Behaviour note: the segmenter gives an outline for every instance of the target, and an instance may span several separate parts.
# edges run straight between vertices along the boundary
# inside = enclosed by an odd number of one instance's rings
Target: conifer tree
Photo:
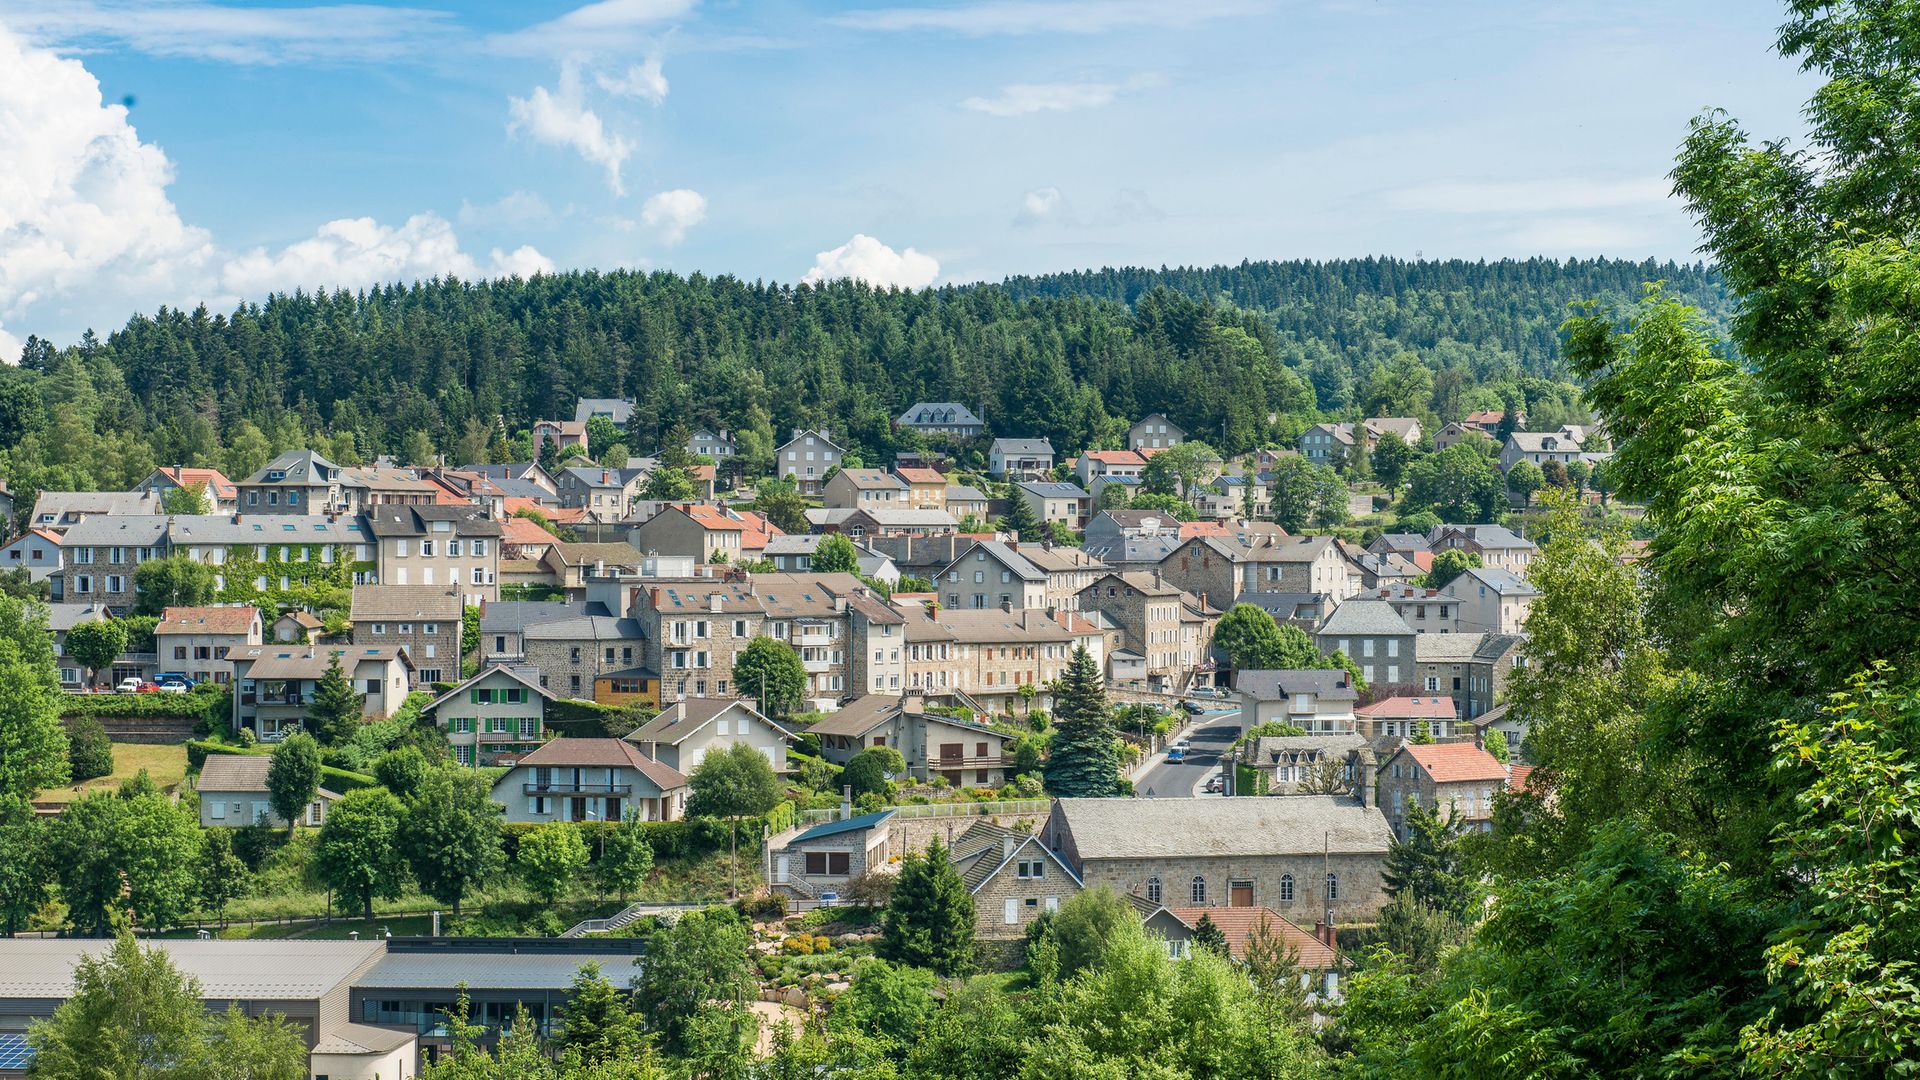
[[[1077,648],[1056,694],[1055,731],[1043,769],[1046,790],[1055,797],[1101,797],[1128,794],[1128,786],[1121,777],[1111,712],[1098,668],[1084,647]]]
[[[924,854],[910,851],[905,857],[886,911],[878,951],[882,957],[896,963],[928,968],[944,976],[960,976],[972,971],[975,907],[945,847],[935,840]]]
[[[1228,955],[1228,944],[1224,933],[1208,914],[1203,912],[1193,929],[1191,936],[1192,946],[1196,949],[1204,949],[1222,956]]]
[[[329,745],[337,745],[350,740],[361,722],[364,697],[355,691],[345,675],[337,652],[330,654],[327,670],[317,684],[309,716],[322,741]]]
[[[1017,483],[1010,488],[1007,513],[998,521],[998,528],[1003,531],[1017,534],[1018,538],[1024,540],[1039,540],[1043,534],[1042,526]]]

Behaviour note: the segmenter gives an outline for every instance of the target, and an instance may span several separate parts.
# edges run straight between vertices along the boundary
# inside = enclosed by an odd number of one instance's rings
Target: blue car
[[[1185,750],[1177,746],[1168,750],[1165,761],[1168,763],[1183,763],[1185,755]]]

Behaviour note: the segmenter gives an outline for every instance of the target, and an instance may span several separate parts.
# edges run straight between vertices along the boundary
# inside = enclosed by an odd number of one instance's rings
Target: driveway
[[[1136,796],[1144,798],[1184,798],[1193,796],[1195,788],[1218,768],[1229,746],[1243,731],[1238,709],[1229,711],[1203,714],[1194,718],[1194,726],[1187,732],[1192,748],[1182,763],[1162,762],[1150,768],[1135,784]]]

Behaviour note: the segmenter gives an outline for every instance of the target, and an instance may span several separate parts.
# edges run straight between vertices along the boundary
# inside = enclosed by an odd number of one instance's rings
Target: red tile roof
[[[1395,696],[1353,709],[1354,715],[1380,719],[1420,719],[1424,718],[1453,719],[1457,714],[1454,700],[1449,696]]]
[[[1111,466],[1116,465],[1145,465],[1145,459],[1140,452],[1128,450],[1090,450],[1083,453],[1085,458]]]
[[[1167,910],[1191,929],[1204,914],[1222,931],[1233,959],[1245,960],[1252,934],[1264,922],[1269,933],[1281,937],[1296,955],[1297,962],[1304,970],[1325,970],[1340,962],[1339,952],[1269,908],[1262,907],[1181,907]]]
[[[519,517],[512,517],[502,522],[502,541],[507,544],[530,545],[557,543],[559,539],[530,519]]]
[[[1534,766],[1514,764],[1508,767],[1508,786],[1513,792],[1524,793],[1528,791],[1530,784],[1530,777],[1534,770]]]
[[[676,770],[643,754],[631,744],[621,739],[603,738],[569,738],[563,737],[550,740],[518,760],[520,766],[567,767],[630,767],[639,771],[663,790],[684,786],[688,779]]]
[[[252,606],[209,606],[205,607],[168,607],[153,632],[156,636],[188,634],[247,635],[259,613]]]
[[[237,489],[234,483],[218,469],[189,467],[161,467],[159,471],[181,487],[204,485],[210,498],[231,500],[237,497]]]
[[[929,468],[897,467],[894,472],[903,481],[911,485],[920,484],[945,486],[946,478],[937,470]]]
[[[1436,783],[1495,781],[1505,782],[1507,778],[1505,767],[1488,753],[1469,742],[1456,743],[1406,744],[1402,750],[1413,758]]]
[[[1468,414],[1463,423],[1470,425],[1485,425],[1496,426],[1504,420],[1505,411],[1480,410]]]
[[[1182,540],[1200,537],[1224,537],[1232,535],[1227,523],[1223,521],[1192,521],[1180,523],[1179,535]]]

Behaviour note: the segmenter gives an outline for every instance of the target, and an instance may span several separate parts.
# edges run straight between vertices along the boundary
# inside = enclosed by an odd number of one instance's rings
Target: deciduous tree
[[[545,906],[552,907],[567,891],[588,863],[589,854],[578,827],[570,823],[555,821],[542,824],[521,837],[514,868],[531,893]]]
[[[734,666],[734,684],[737,691],[758,700],[767,716],[784,717],[798,710],[803,702],[807,684],[806,674],[798,653],[786,642],[764,636],[756,636],[736,658]]]
[[[372,919],[374,900],[397,898],[406,882],[407,866],[399,835],[406,810],[397,796],[382,788],[363,788],[348,792],[330,806],[319,832],[313,856],[314,874],[347,903],[360,908],[363,918]]]
[[[275,814],[285,820],[290,837],[318,792],[321,766],[317,745],[311,736],[302,731],[288,736],[273,751],[267,779],[269,802]]]
[[[433,769],[408,804],[400,843],[422,892],[452,907],[456,919],[466,894],[498,873],[504,862],[501,828],[502,806],[492,801],[486,779],[458,767]]]

